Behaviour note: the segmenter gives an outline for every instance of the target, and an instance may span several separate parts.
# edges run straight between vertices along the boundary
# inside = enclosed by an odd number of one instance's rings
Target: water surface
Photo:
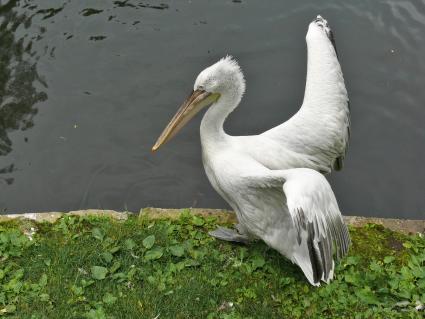
[[[425,218],[425,58],[425,1],[266,1],[174,1],[150,2],[129,0],[122,1],[78,1],[0,1],[0,210],[6,212],[63,211],[88,208],[99,208],[136,211],[141,207],[228,207],[209,184],[202,168],[199,137],[200,115],[172,141],[153,156],[150,148],[183,99],[187,96],[199,71],[229,53],[239,60],[247,80],[247,92],[240,106],[224,124],[228,133],[236,135],[257,134],[288,119],[298,108],[302,100],[306,68],[305,34],[309,22],[319,13],[328,19],[336,34],[337,46],[351,101],[352,137],[344,171],[332,174],[330,178],[343,212],[349,215]]]

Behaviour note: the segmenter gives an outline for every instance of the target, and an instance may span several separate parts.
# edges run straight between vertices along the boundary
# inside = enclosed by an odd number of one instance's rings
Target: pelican
[[[335,264],[334,257],[338,260],[347,253],[350,240],[347,228],[343,221],[334,193],[323,174],[342,169],[350,133],[348,97],[331,30],[326,20],[318,16],[309,25],[306,37],[308,53],[307,76],[303,103],[298,112],[287,121],[259,135],[243,136],[229,136],[223,129],[224,120],[238,106],[245,91],[245,80],[238,63],[230,56],[226,56],[200,73],[195,82],[193,90],[159,137],[152,149],[154,151],[167,142],[200,110],[209,106],[202,120],[200,128],[203,164],[208,178],[213,187],[229,204],[235,211],[238,221],[235,229],[219,227],[209,234],[219,239],[247,243],[256,239],[260,239],[299,266],[311,285],[319,286],[321,281],[328,283],[333,277]]]

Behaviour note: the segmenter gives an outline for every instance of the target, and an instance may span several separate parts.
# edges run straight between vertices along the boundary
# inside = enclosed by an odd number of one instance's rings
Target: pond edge
[[[0,215],[0,222],[16,219],[27,219],[39,222],[48,222],[53,223],[64,215],[81,216],[90,216],[109,217],[118,220],[126,220],[131,215],[136,215],[136,213],[130,212],[120,212],[112,210],[91,209],[66,212],[44,212],[34,213],[12,214]],[[370,223],[381,225],[391,230],[408,234],[415,233],[425,233],[425,220],[394,219],[390,218],[367,217],[355,216],[344,216],[344,221],[349,225],[356,227],[361,227]],[[229,210],[200,208],[188,208],[192,214],[205,216],[203,217],[212,216],[217,217],[220,223],[236,223],[237,221],[235,213]],[[183,209],[169,209],[148,207],[141,209],[138,215],[148,217],[151,219],[175,219],[179,217]]]

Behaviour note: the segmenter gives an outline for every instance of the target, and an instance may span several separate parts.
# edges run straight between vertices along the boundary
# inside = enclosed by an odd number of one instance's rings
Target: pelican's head
[[[237,99],[237,104],[245,91],[245,81],[241,70],[237,62],[231,56],[227,56],[214,64],[203,70],[198,76],[195,82],[193,90],[187,99],[183,103],[177,112],[162,133],[153,147],[151,151],[156,151],[160,146],[169,140],[204,107],[209,106],[216,103],[219,99],[229,97],[233,99]]]
[[[221,59],[216,63],[203,70],[198,76],[194,85],[194,91],[201,90],[214,94],[227,95],[235,95],[242,96],[245,90],[245,82],[243,74],[240,67],[235,59],[230,56]]]

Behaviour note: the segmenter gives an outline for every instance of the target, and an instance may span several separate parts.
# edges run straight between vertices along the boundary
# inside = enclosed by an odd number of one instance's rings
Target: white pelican
[[[245,81],[239,65],[232,57],[228,56],[202,71],[196,79],[193,91],[164,130],[153,147],[152,152],[169,140],[197,113],[206,106],[210,106],[202,119],[200,131],[204,167],[209,180],[216,191],[226,200],[236,213],[239,222],[235,230],[220,227],[209,234],[217,238],[230,241],[246,242],[259,238],[300,267],[311,284],[319,286],[321,280],[327,283],[333,278],[334,267],[333,252],[339,259],[347,253],[350,240],[348,230],[344,223],[332,190],[322,173],[329,173],[332,169],[341,170],[348,143],[350,120],[347,94],[331,31],[326,20],[319,16],[309,26],[306,38],[308,50],[308,62],[306,86],[303,104],[298,112],[286,122],[259,135],[245,136],[230,136],[223,131],[223,124],[226,118],[238,105],[245,90]]]

